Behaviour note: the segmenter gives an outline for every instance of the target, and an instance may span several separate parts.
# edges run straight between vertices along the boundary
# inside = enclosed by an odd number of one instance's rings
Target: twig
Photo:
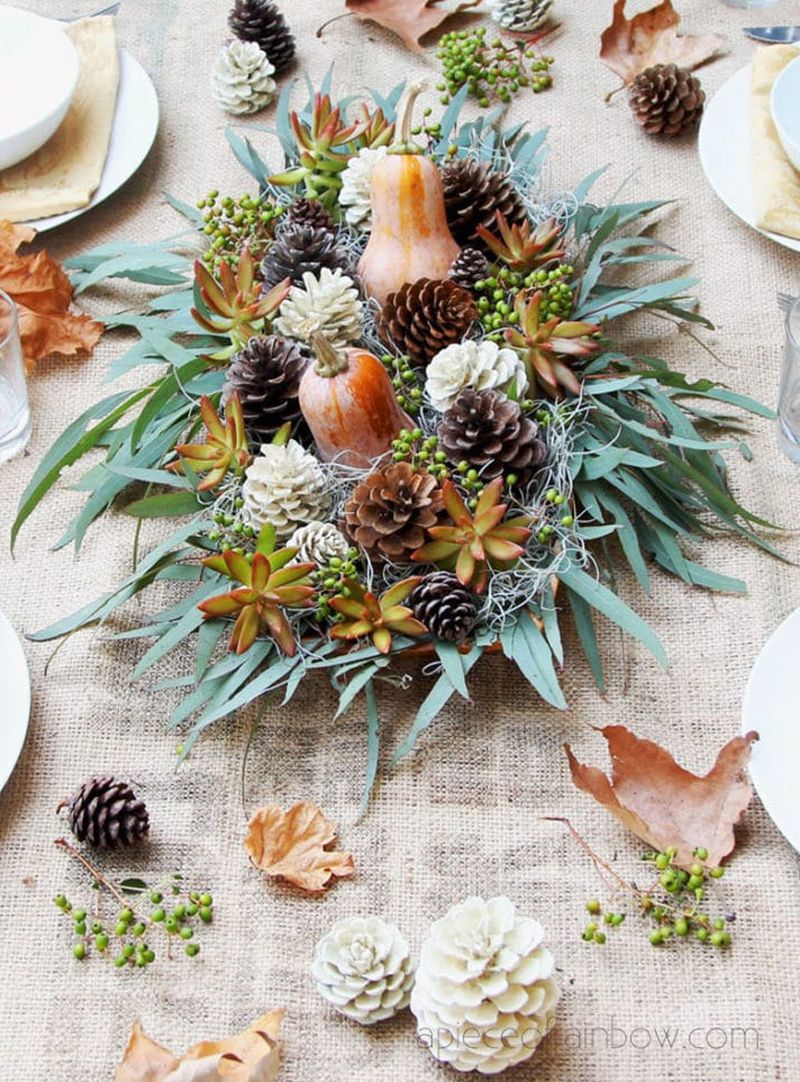
[[[621,85],[610,91],[606,95],[604,99],[605,103],[609,103],[614,96],[619,93],[625,90],[628,84],[622,83]]]
[[[348,11],[332,17],[322,24],[316,31],[316,37],[321,38],[324,31],[326,29],[333,23],[341,19],[354,15],[356,13],[352,11]]]
[[[631,883],[626,880],[593,850],[589,844],[579,833],[568,818],[556,816],[544,816],[543,820],[561,823],[565,825],[573,837],[589,856],[600,873],[604,872],[611,876],[619,885],[627,891],[633,890],[636,895],[640,897],[644,894]]]
[[[55,845],[63,849],[76,860],[93,876],[95,880],[109,891],[119,902],[124,908],[128,908],[128,903],[118,889],[100,873],[98,869],[79,851],[63,838],[54,841]]]

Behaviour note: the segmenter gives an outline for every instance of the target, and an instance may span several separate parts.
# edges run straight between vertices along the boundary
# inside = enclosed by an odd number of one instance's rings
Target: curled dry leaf
[[[270,876],[279,877],[310,893],[318,893],[324,890],[333,877],[348,877],[355,873],[353,854],[325,848],[335,840],[336,829],[316,804],[304,800],[285,812],[276,805],[268,805],[258,810],[250,821],[244,844],[254,864]]]
[[[564,745],[575,786],[593,797],[642,840],[662,852],[672,845],[679,849],[675,864],[687,869],[693,862],[695,848],[707,848],[709,865],[718,865],[735,847],[733,827],[751,801],[752,790],[745,771],[753,743],[759,736],[754,732],[733,739],[720,750],[713,768],[703,777],[694,775],[677,764],[670,754],[656,743],[638,738],[623,725],[611,725],[600,730],[607,742],[612,762],[611,781],[601,769],[578,763],[568,744]]]
[[[31,369],[35,362],[52,353],[71,355],[81,350],[91,351],[103,332],[103,324],[84,314],[69,312],[74,290],[69,278],[61,266],[44,251],[29,255],[21,255],[18,250],[22,244],[28,243],[37,235],[34,230],[2,220],[0,224],[0,286],[14,301],[18,308],[21,343],[26,367]]]
[[[626,0],[615,0],[612,24],[602,33],[600,57],[628,86],[640,72],[653,65],[674,63],[688,70],[694,69],[717,53],[725,41],[724,35],[712,33],[697,35],[682,35],[678,33],[680,18],[670,0],[663,0],[657,5],[628,19],[624,13]]]
[[[116,1071],[116,1082],[275,1082],[280,1068],[279,1033],[284,1011],[277,1008],[260,1016],[242,1033],[220,1041],[202,1041],[195,1045],[180,1059],[146,1035],[139,1023],[135,1023],[122,1060]]]
[[[477,6],[480,0],[453,0],[448,4],[437,3],[433,0],[346,0],[346,9],[362,20],[367,20],[377,23],[400,37],[406,46],[414,52],[423,52],[420,40],[424,35],[440,26],[449,16],[459,11]]]

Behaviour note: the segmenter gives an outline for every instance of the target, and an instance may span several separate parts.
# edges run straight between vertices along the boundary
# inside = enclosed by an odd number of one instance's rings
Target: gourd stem
[[[398,105],[395,123],[395,134],[390,149],[391,153],[412,154],[421,153],[421,148],[411,141],[411,131],[414,109],[417,98],[426,88],[426,83],[423,79],[411,83],[405,90]]]
[[[331,378],[346,370],[348,366],[348,362],[346,354],[337,350],[327,337],[320,332],[316,332],[312,337],[311,341],[316,357],[315,372],[322,377]]]

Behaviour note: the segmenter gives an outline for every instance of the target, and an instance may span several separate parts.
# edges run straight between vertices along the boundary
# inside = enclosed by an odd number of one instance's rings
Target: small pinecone
[[[327,210],[319,201],[303,197],[291,203],[281,221],[279,231],[290,225],[301,223],[309,224],[318,229],[325,229],[332,233],[336,230],[335,223]]]
[[[149,817],[144,803],[137,798],[129,785],[110,776],[92,777],[80,787],[67,804],[71,829],[80,842],[85,842],[94,847],[111,848],[130,845],[144,839],[149,829]]]
[[[277,72],[287,67],[295,56],[295,44],[294,39],[281,12],[272,0],[236,0],[228,20],[231,31],[242,41],[255,41],[265,53]]]
[[[413,364],[424,365],[446,346],[463,339],[478,314],[477,306],[471,294],[452,280],[433,280],[424,278],[404,285],[397,291],[389,295],[376,320],[377,333],[384,343],[398,347],[401,352],[409,355]]]
[[[483,479],[491,479],[501,475],[515,474],[520,481],[525,481],[546,458],[546,445],[539,436],[536,422],[524,415],[518,403],[493,390],[476,391],[468,387],[459,396],[453,405],[444,413],[437,432],[440,447],[453,465],[464,460],[480,471]]]
[[[298,398],[299,384],[309,360],[296,343],[276,336],[251,338],[245,348],[233,356],[227,370],[223,390],[223,404],[234,393],[238,393],[242,407],[246,430],[252,442],[264,442],[285,423],[297,421],[301,416]]]
[[[452,264],[448,273],[448,278],[464,288],[473,291],[476,283],[486,277],[489,271],[489,263],[483,252],[475,248],[465,247]]]
[[[262,263],[263,290],[265,294],[288,276],[294,283],[301,283],[304,274],[310,272],[318,276],[323,266],[335,271],[339,269],[348,274],[352,272],[351,259],[337,247],[337,237],[328,228],[316,226],[309,222],[301,221],[297,223],[288,223],[280,230]]]
[[[659,64],[646,69],[636,76],[629,90],[629,103],[637,122],[648,134],[674,137],[697,125],[703,111],[705,95],[698,79],[688,71],[673,64]]]
[[[414,617],[424,624],[437,639],[459,644],[468,636],[476,621],[478,608],[476,597],[467,587],[463,586],[455,574],[443,571],[430,574],[412,591],[408,603],[412,609]]]
[[[482,225],[494,233],[496,226],[496,214],[499,210],[511,225],[520,224],[527,220],[527,212],[517,189],[505,173],[493,171],[489,163],[476,161],[473,157],[452,160],[441,169],[448,224],[455,239],[459,244],[482,248],[483,244],[476,231]]]
[[[426,531],[437,523],[443,507],[442,495],[437,479],[425,470],[415,469],[409,462],[401,461],[375,471],[356,486],[345,508],[345,527],[350,537],[374,559],[388,558],[394,561],[408,560],[413,552],[427,541]]]

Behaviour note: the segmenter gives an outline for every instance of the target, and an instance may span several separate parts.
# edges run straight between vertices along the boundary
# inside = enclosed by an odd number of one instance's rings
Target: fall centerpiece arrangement
[[[214,192],[194,206],[171,200],[196,228],[203,250],[187,257],[186,237],[149,245],[109,244],[70,261],[78,294],[113,276],[155,288],[145,309],[116,313],[106,323],[137,334],[135,345],[111,364],[111,379],[142,369],[149,381],[137,391],[115,391],[71,423],[44,458],[21,501],[13,537],[66,467],[101,448],[79,485],[87,500],[56,545],[81,544],[88,527],[114,503],[135,519],[180,520],[167,537],[145,554],[136,531],[135,568],[117,588],[32,638],[43,641],[113,620],[129,598],[162,583],[172,593],[162,611],[117,635],[154,640],[134,670],[139,677],[169,656],[176,670],[161,686],[186,690],[167,725],[182,732],[183,756],[212,723],[272,693],[288,703],[305,678],[328,677],[339,697],[339,714],[362,700],[368,720],[367,793],[377,773],[379,732],[378,687],[399,661],[423,657],[425,669],[403,668],[430,684],[396,757],[406,754],[453,695],[469,696],[468,675],[487,651],[502,653],[547,703],[563,709],[561,620],[570,612],[595,681],[604,686],[595,621],[609,618],[667,662],[657,636],[611,587],[624,565],[648,592],[654,569],[711,590],[743,591],[745,585],[695,562],[681,545],[726,530],[768,548],[755,529],[766,524],[739,505],[729,487],[723,451],[748,453],[739,435],[722,438],[731,409],[769,415],[765,408],[711,380],[689,381],[662,359],[632,355],[614,336],[615,320],[643,310],[680,324],[705,324],[691,297],[693,279],[660,274],[678,256],[643,231],[659,202],[595,204],[589,195],[602,169],[568,192],[547,193],[540,182],[546,133],[502,128],[499,114],[462,118],[468,87],[456,93],[438,120],[412,121],[418,85],[335,104],[329,76],[304,107],[293,109],[288,90],[278,104],[277,128],[286,161],[269,167],[256,146],[229,130],[230,146],[258,183],[258,194],[237,201]]]

